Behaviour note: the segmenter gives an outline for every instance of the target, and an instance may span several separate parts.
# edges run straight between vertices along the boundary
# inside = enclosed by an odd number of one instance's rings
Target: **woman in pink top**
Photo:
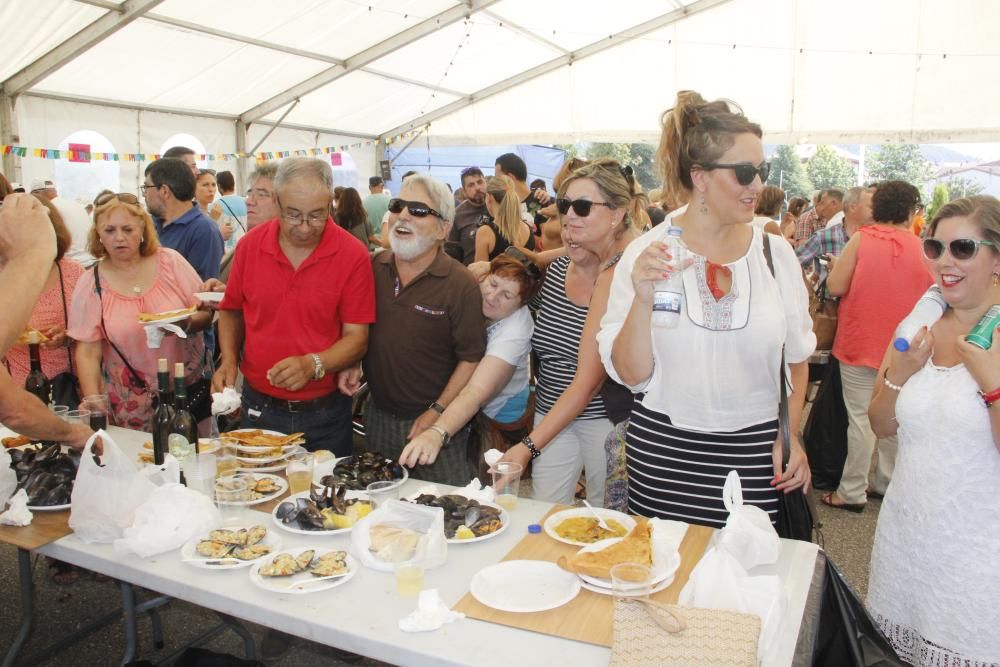
[[[97,198],[94,214],[95,224],[89,235],[88,251],[101,261],[79,279],[70,308],[69,336],[77,341],[76,361],[83,395],[108,392],[113,424],[150,432],[158,358],[166,358],[171,363],[184,362],[188,385],[205,377],[206,365],[202,331],[211,324],[211,314],[200,311],[175,324],[189,333],[186,339],[166,334],[159,349],[149,349],[144,327],[139,321],[139,313],[157,313],[187,308],[199,304],[195,295],[202,282],[188,262],[173,250],[161,247],[151,218],[134,195],[107,193]],[[95,278],[100,280],[100,295],[97,290]]]
[[[839,258],[831,259],[827,287],[831,295],[840,297],[839,322],[832,352],[840,363],[844,399],[848,414],[848,452],[838,490],[820,497],[824,504],[856,512],[864,510],[869,491],[877,498],[884,494],[892,475],[897,445],[895,436],[879,439],[876,476],[869,490],[868,473],[876,438],[869,423],[868,408],[878,368],[896,327],[932,283],[932,278],[923,260],[920,239],[909,232],[920,201],[920,193],[914,186],[902,181],[888,181],[878,185],[872,199],[873,224],[862,227],[851,237]]]
[[[83,271],[78,263],[65,257],[66,252],[72,244],[72,238],[58,211],[46,197],[35,197],[47,208],[56,235],[57,253],[44,288],[32,312],[28,327],[40,331],[48,340],[41,344],[41,355],[42,369],[46,377],[51,379],[60,374],[71,370],[71,341],[66,334],[67,323],[66,310],[77,282]],[[22,386],[30,369],[27,345],[18,345],[11,348],[5,358],[8,370],[15,383]]]

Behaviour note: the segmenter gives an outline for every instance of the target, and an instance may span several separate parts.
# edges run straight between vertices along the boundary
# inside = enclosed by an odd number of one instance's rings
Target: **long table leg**
[[[2,663],[3,667],[9,667],[13,665],[20,651],[31,632],[33,612],[33,586],[31,566],[31,555],[29,551],[18,548],[19,577],[21,602],[21,623],[14,640],[5,655]]]
[[[127,665],[135,660],[137,653],[137,647],[138,643],[137,636],[136,603],[134,590],[131,585],[123,581],[119,581],[122,597],[122,602],[123,624],[125,635],[125,650],[121,661],[121,665]]]

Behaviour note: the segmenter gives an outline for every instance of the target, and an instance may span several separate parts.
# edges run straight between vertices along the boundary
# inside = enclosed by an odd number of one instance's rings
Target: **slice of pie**
[[[16,344],[21,345],[28,345],[30,341],[29,339],[31,334],[34,333],[38,335],[38,343],[43,343],[49,341],[48,337],[40,331],[29,327],[24,330],[19,336],[16,341]]]
[[[570,570],[577,573],[600,578],[611,579],[610,569],[615,565],[622,563],[636,563],[646,565],[652,565],[651,527],[647,522],[639,522],[631,532],[619,542],[597,551],[581,551],[568,560],[568,565]]]
[[[188,308],[152,314],[148,313],[139,313],[139,322],[152,322],[179,317],[191,315],[198,311],[198,306],[192,306]]]

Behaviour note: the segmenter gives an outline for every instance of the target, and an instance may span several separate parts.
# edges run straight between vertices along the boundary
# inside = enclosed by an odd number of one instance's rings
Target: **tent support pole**
[[[288,108],[249,152],[255,154],[257,150],[276,129],[280,126],[282,122],[298,104],[300,100],[296,98]]]
[[[249,184],[246,181],[248,176],[247,167],[248,165],[247,158],[241,157],[236,160],[236,173],[237,193],[242,196]],[[245,154],[247,146],[247,125],[238,119],[235,122],[235,129],[236,149],[238,153]]]
[[[0,143],[11,145],[17,143],[18,139],[14,125],[15,118],[13,98],[0,88]],[[2,173],[11,181],[21,180],[16,173],[17,164],[16,157],[12,154],[5,153],[2,157]]]

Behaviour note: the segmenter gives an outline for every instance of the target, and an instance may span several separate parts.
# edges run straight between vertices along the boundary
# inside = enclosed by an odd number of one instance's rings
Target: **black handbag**
[[[820,527],[815,521],[815,512],[811,506],[809,497],[798,489],[790,493],[779,493],[777,531],[780,537],[805,541],[813,541],[813,534],[816,529],[818,541],[823,540],[818,531]],[[783,345],[781,354],[780,369],[779,432],[782,444],[783,458],[783,469],[788,463],[790,455],[791,427],[789,423],[787,384],[785,368],[785,354]],[[763,243],[765,259],[773,277],[774,269],[768,233],[764,234]]]
[[[51,398],[53,405],[65,405],[74,410],[80,405],[82,397],[78,378],[76,374],[72,354],[68,346],[65,348],[68,359],[69,371],[58,374],[50,380],[51,392]],[[55,262],[59,277],[64,319],[64,327],[68,329],[68,314],[63,276],[59,263]]]
[[[831,355],[805,425],[802,439],[811,468],[813,486],[818,489],[832,490],[838,488],[847,454],[847,439],[848,415],[844,401],[838,361]]]
[[[211,379],[203,378],[186,385],[188,400],[188,410],[196,421],[201,421],[211,416]],[[109,337],[104,324],[102,303],[101,310],[101,329],[105,339],[125,365],[129,375],[129,383],[132,388],[145,393],[152,393],[156,395],[147,385],[142,375],[136,371],[123,354]],[[99,275],[99,264],[94,264],[95,290],[101,300],[102,294],[102,288]]]

